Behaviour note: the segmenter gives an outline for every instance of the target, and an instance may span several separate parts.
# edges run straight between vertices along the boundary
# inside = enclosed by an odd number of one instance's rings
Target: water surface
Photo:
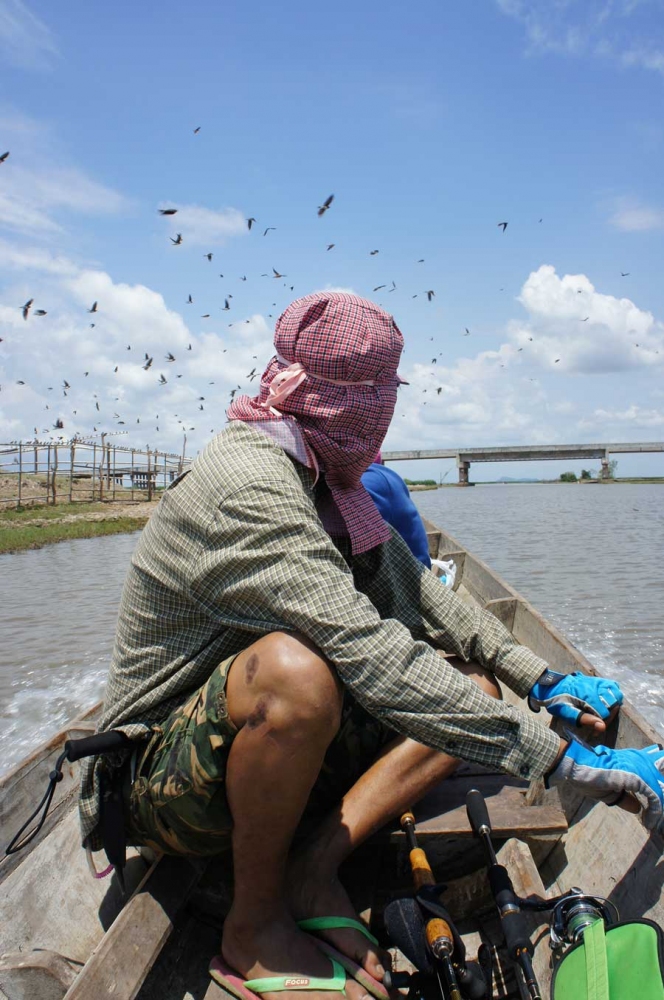
[[[664,729],[664,485],[498,485],[448,489],[412,494],[420,510],[495,569],[568,636],[601,672],[620,681],[628,697],[659,730]],[[0,558],[0,773],[10,769],[36,746],[101,697],[112,647],[121,589],[137,534],[75,540]]]
[[[630,700],[660,731],[664,733],[664,485],[615,483],[606,485],[494,484],[466,489],[448,488],[411,494],[420,512],[456,538],[500,574],[565,634],[602,673],[619,681]]]

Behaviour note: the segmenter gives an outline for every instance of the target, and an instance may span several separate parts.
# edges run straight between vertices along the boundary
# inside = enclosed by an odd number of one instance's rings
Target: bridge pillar
[[[457,459],[458,473],[458,486],[469,486],[469,474],[470,462]]]
[[[608,451],[601,460],[601,471],[600,478],[603,480],[610,480],[609,456]]]

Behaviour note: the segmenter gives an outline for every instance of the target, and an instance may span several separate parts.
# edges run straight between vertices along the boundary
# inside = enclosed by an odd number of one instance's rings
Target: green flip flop
[[[212,960],[209,970],[211,977],[225,990],[239,1000],[256,1000],[262,993],[288,991],[327,991],[345,994],[346,975],[340,963],[332,959],[333,973],[332,977],[310,977],[298,974],[294,974],[245,980],[234,970],[226,964],[220,955]]]
[[[373,996],[377,1000],[389,1000],[390,995],[383,983],[377,980],[353,959],[339,951],[323,938],[316,935],[321,932],[338,929],[350,929],[360,932],[374,946],[380,945],[377,940],[360,921],[352,918],[337,916],[321,916],[298,921],[298,927],[305,932],[309,932],[319,948],[333,961],[337,963]]]
[[[359,920],[351,918],[338,916],[324,916],[320,917],[309,918],[298,921],[298,927],[304,931],[317,933],[319,931],[339,929],[351,929],[361,932],[373,945],[378,946],[379,942]]]

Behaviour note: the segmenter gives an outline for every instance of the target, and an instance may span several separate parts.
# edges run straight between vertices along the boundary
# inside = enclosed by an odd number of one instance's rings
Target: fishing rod
[[[491,890],[499,914],[509,957],[520,967],[531,1000],[542,1000],[542,995],[534,971],[532,959],[534,949],[528,934],[524,916],[521,910],[521,901],[515,892],[510,876],[506,868],[498,862],[491,839],[491,826],[485,799],[479,790],[473,789],[468,792],[466,799],[466,807],[469,820],[474,833],[482,842],[488,861],[488,877]]]
[[[418,844],[413,813],[406,811],[399,821],[406,837],[415,892],[414,898],[395,900],[386,907],[384,917],[389,934],[406,956],[410,958],[425,981],[435,978],[443,1000],[484,1000],[488,995],[487,984],[483,970],[477,963],[466,963],[465,947],[447,911],[440,902],[440,895],[445,887],[437,883],[425,852]],[[391,978],[395,987],[413,985],[413,977],[394,973]],[[418,985],[426,985],[421,979]]]
[[[449,996],[449,1000],[463,1000],[452,959],[455,943],[450,924],[439,916],[430,916],[425,925],[425,937],[430,950],[437,962],[436,973],[440,981],[440,972],[442,972],[447,992],[440,983],[443,996]],[[401,816],[400,824],[405,834],[409,852],[409,858],[416,894],[426,886],[434,886],[436,881],[424,850],[418,846],[415,830],[415,819],[410,811]]]

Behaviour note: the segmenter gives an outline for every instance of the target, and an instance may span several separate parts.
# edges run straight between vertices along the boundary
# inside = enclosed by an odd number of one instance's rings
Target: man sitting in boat
[[[337,876],[338,865],[364,840],[452,773],[460,760],[473,761],[525,779],[549,775],[550,782],[565,779],[609,803],[630,789],[639,792],[648,826],[661,822],[663,797],[656,780],[664,754],[606,750],[606,755],[563,740],[533,716],[501,701],[499,682],[550,711],[601,730],[622,699],[618,686],[604,680],[551,674],[546,663],[518,643],[492,614],[469,606],[435,579],[384,521],[359,479],[383,443],[396,404],[402,336],[391,316],[372,303],[349,293],[322,292],[297,300],[279,317],[275,332],[276,353],[262,376],[259,396],[237,398],[228,411],[229,424],[165,493],[134,551],[123,593],[101,728],[121,730],[137,744],[126,769],[126,825],[129,841],[175,854],[214,855],[233,839],[234,899],[211,972],[239,997],[307,990],[323,998],[344,991],[349,1000],[384,996],[382,954],[357,917]],[[98,793],[100,760],[83,768],[80,808],[84,841],[100,848]],[[306,840],[293,841],[302,821],[318,823]]]
[[[383,519],[399,533],[417,559],[430,569],[431,565],[426,530],[421,517],[411,498],[407,485],[398,473],[384,465],[379,452],[375,460],[361,477],[361,483],[370,495]]]

